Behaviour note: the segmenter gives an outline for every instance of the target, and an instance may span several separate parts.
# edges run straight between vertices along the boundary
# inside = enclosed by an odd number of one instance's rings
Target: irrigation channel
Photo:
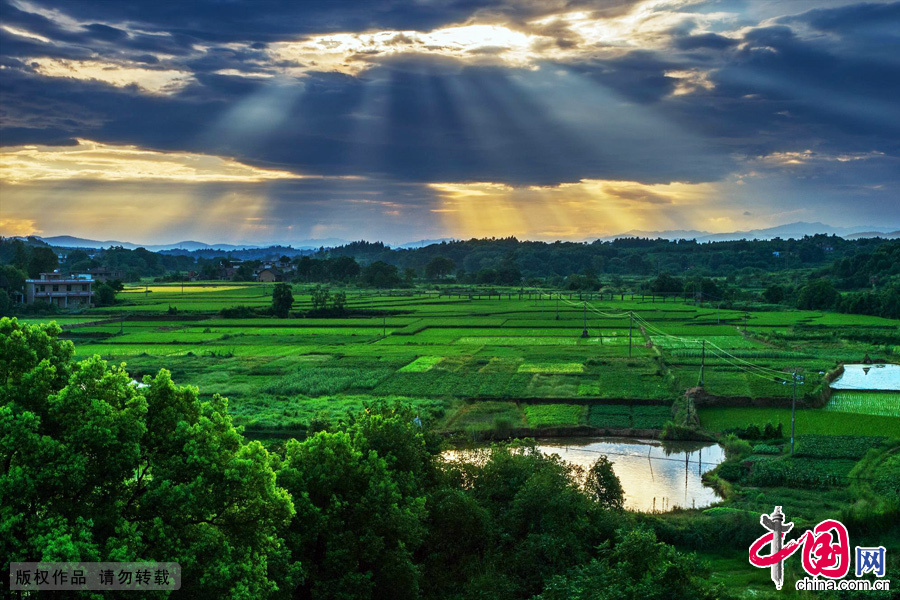
[[[663,512],[677,508],[704,508],[721,499],[713,489],[704,485],[701,478],[703,474],[713,469],[725,459],[724,451],[718,444],[704,444],[693,442],[661,442],[653,440],[622,438],[550,438],[539,440],[537,446],[544,454],[558,454],[563,460],[587,468],[601,455],[606,455],[613,464],[613,469],[620,480],[625,492],[625,505],[627,509],[644,512]],[[472,455],[478,450],[451,450],[444,453],[447,458]]]

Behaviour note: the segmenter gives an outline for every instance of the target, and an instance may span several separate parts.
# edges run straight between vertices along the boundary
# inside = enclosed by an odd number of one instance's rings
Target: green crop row
[[[745,482],[750,485],[764,487],[783,487],[781,486],[812,488],[822,488],[846,486],[848,482],[848,476],[856,462],[852,460],[828,459],[792,458],[785,457],[775,459],[767,458],[753,462],[749,475],[745,478]]]
[[[869,449],[877,447],[884,442],[885,437],[857,436],[830,436],[814,435],[800,435],[796,437],[795,456],[803,457],[861,459]]]
[[[568,426],[584,424],[588,407],[583,405],[563,404],[531,404],[524,407],[527,422],[529,426],[535,428]]]
[[[592,405],[588,414],[588,424],[594,427],[615,429],[622,428],[651,429],[661,429],[665,423],[672,419],[671,407],[667,406],[649,405],[645,406],[633,405]]]
[[[830,411],[896,417],[900,417],[900,392],[874,392],[840,391],[832,394],[824,410]]]
[[[412,362],[406,365],[399,370],[399,372],[426,372],[430,370],[445,358],[442,356],[420,356]]]

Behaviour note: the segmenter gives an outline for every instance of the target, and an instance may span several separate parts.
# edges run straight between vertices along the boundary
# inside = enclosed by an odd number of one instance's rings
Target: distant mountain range
[[[425,239],[413,242],[409,242],[401,245],[391,245],[392,248],[397,249],[412,249],[425,247],[430,245],[439,244],[447,242],[457,241],[457,238],[439,238],[437,239]]]
[[[900,231],[892,228],[881,228],[873,226],[837,227],[819,223],[796,222],[769,228],[725,233],[715,233],[693,230],[641,231],[634,230],[612,236],[605,236],[598,239],[608,240],[637,237],[655,239],[659,238],[673,240],[686,239],[701,242],[726,241],[746,239],[769,240],[776,238],[788,239],[792,238],[797,239],[818,234],[835,235],[849,239],[854,239],[868,237],[878,237],[894,239],[900,239]]]
[[[872,226],[836,227],[820,223],[797,222],[769,228],[723,233],[713,233],[696,230],[643,231],[634,230],[611,236],[604,236],[587,240],[600,239],[605,241],[628,238],[641,238],[678,240],[683,239],[701,242],[726,241],[745,239],[770,240],[776,238],[795,239],[818,234],[835,235],[849,239],[876,237],[900,240],[900,230]],[[107,248],[111,246],[119,246],[130,249],[142,247],[152,251],[186,250],[191,251],[201,250],[230,251],[262,249],[272,247],[261,245],[210,244],[196,241],[183,241],[171,244],[143,245],[112,240],[101,241],[69,236],[38,237],[51,246],[73,248]],[[303,240],[289,243],[296,250],[309,250],[346,245],[349,241],[337,238]],[[455,240],[456,238],[423,239],[390,247],[403,249],[413,249]]]
[[[107,248],[113,246],[120,246],[127,249],[133,249],[141,247],[154,252],[177,249],[190,251],[201,250],[209,250],[232,251],[250,249],[260,249],[270,247],[272,245],[230,244],[211,244],[195,241],[185,241],[169,244],[146,245],[112,240],[101,241],[69,236],[53,236],[51,237],[37,237],[52,246],[71,248],[87,248],[92,249]],[[349,243],[345,240],[334,238],[303,240],[291,245],[296,249],[316,249],[322,247],[332,247]]]

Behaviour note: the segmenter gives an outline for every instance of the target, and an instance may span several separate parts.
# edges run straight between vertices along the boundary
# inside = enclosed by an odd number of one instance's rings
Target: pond
[[[900,391],[900,365],[892,364],[846,364],[842,375],[831,384],[831,389],[844,390],[869,390]]]
[[[613,464],[613,469],[621,482],[625,493],[625,507],[631,510],[646,512],[668,511],[677,507],[688,508],[704,508],[721,499],[713,489],[704,485],[701,479],[702,474],[711,470],[724,460],[724,451],[718,444],[704,444],[693,442],[661,442],[654,440],[646,440],[615,438],[558,438],[551,440],[540,440],[537,446],[544,454],[557,454],[564,460],[587,468],[601,455],[606,455]]]

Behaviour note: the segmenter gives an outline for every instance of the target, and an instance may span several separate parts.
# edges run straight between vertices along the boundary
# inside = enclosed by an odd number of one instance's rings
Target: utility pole
[[[802,385],[803,376],[798,376],[795,369],[792,374],[792,411],[791,434],[791,457],[794,453],[795,433],[795,422],[796,400],[796,389],[799,379]]]
[[[630,319],[629,334],[629,351],[628,355],[630,359],[632,356],[632,345],[633,323],[634,321],[633,312],[629,312]]]
[[[586,302],[584,302],[583,305],[583,331],[581,335],[582,338],[586,338],[589,337],[586,324]]]
[[[386,337],[386,317],[387,316],[383,315],[383,337]]]
[[[560,297],[559,293],[557,293],[556,304],[556,320],[559,320],[559,297]]]
[[[699,386],[702,387],[704,386],[704,378],[705,356],[705,344],[706,346],[705,339],[702,342],[701,365],[699,381]]]

